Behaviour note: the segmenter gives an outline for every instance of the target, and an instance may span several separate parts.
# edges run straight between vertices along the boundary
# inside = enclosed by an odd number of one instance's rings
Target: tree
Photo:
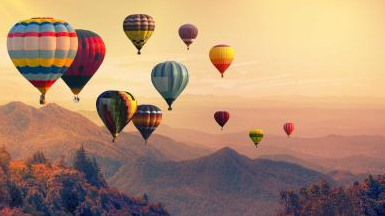
[[[30,163],[33,164],[46,164],[48,161],[48,159],[47,159],[42,151],[38,151],[33,154],[31,160],[30,158]]]
[[[91,184],[98,187],[106,187],[107,185],[105,180],[97,163],[95,158],[93,157],[92,161],[89,157],[88,157],[83,145],[82,145],[75,155],[73,167],[84,174],[87,181]]]
[[[11,159],[10,155],[6,150],[4,145],[0,147],[0,167],[6,175],[8,174],[9,166]]]

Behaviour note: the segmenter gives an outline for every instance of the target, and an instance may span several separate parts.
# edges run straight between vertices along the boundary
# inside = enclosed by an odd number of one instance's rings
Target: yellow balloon
[[[217,69],[221,74],[222,79],[224,73],[231,64],[234,58],[234,49],[228,45],[217,45],[213,47],[212,47],[209,54],[210,59],[212,63]]]
[[[263,130],[259,129],[252,129],[251,131],[250,129],[249,136],[251,140],[252,140],[256,147],[257,147],[257,146],[260,142],[262,139],[264,135],[264,134]]]

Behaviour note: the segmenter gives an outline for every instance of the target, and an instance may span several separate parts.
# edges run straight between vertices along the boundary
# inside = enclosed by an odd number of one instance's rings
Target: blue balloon
[[[187,68],[183,64],[173,61],[165,61],[167,62],[160,63],[155,66],[152,71],[151,78],[153,84],[156,89],[161,95],[165,100],[169,106],[168,110],[172,110],[171,106],[187,85],[189,80],[189,76]]]

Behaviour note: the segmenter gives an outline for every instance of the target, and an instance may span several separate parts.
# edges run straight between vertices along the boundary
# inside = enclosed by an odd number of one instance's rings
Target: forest
[[[25,160],[13,161],[4,147],[0,147],[0,216],[69,216],[73,215],[82,216],[105,216],[109,215],[120,216],[169,216],[169,214],[164,206],[160,203],[150,203],[148,194],[143,194],[143,197],[137,198],[121,193],[115,189],[108,186],[96,161],[93,157],[88,156],[86,150],[81,146],[77,151],[71,165],[63,159],[55,163],[50,162],[41,151],[36,152],[29,158]]]

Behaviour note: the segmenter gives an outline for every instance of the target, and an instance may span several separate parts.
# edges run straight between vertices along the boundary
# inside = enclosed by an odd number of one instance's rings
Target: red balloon
[[[288,136],[289,137],[292,133],[294,130],[295,129],[294,124],[289,122],[290,123],[285,123],[283,127],[284,130]]]
[[[230,116],[229,112],[225,111],[217,111],[216,113],[215,111],[214,118],[218,124],[222,127],[222,131],[225,124],[226,124],[230,117]]]

